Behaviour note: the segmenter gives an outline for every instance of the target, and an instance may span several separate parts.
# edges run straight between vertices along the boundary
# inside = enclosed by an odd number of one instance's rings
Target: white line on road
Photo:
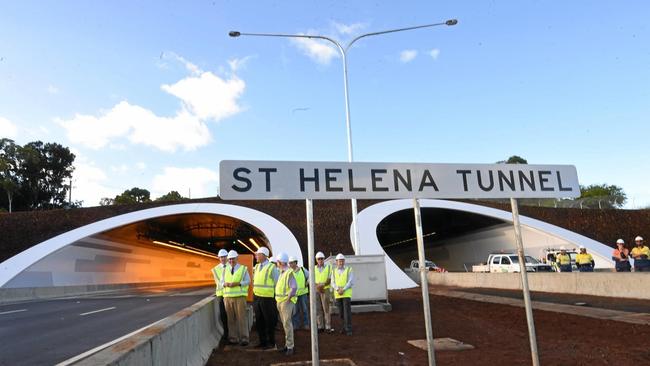
[[[88,315],[105,311],[116,309],[116,307],[108,307],[110,308],[106,308],[93,311],[79,314],[81,316],[83,316]]]
[[[116,339],[94,348],[85,352],[74,357],[57,364],[54,366],[65,366],[73,364],[92,355],[121,341],[139,332],[160,322],[165,319],[162,319],[157,321]]]
[[[29,309],[22,309],[18,310],[15,310],[3,312],[0,312],[0,315],[15,313],[27,311]]]

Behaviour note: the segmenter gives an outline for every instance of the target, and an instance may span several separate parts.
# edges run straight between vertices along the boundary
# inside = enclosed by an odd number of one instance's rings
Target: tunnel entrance
[[[495,230],[508,226],[505,221],[495,218],[465,211],[441,208],[421,207],[424,245],[427,260],[431,260],[450,271],[464,271],[467,264],[478,260],[463,258],[454,258],[448,246],[458,238],[470,236],[479,233],[490,233]],[[393,212],[378,223],[376,232],[379,243],[390,258],[402,269],[409,267],[411,261],[418,258],[417,243],[415,233],[415,225],[413,208]],[[510,241],[504,240],[504,246],[510,245]]]

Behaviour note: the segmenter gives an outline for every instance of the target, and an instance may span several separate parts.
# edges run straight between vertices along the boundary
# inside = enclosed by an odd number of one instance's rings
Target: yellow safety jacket
[[[289,268],[281,274],[279,278],[275,287],[275,298],[277,303],[280,303],[289,300],[295,304],[297,302],[297,298],[295,295],[289,299],[289,297],[291,290],[289,283],[290,278],[293,276],[293,271]]]
[[[309,290],[305,274],[303,268],[299,268],[298,272],[294,272],[294,276],[296,280],[297,288],[296,296],[299,296],[307,294]]]
[[[274,266],[269,260],[266,265],[262,267],[262,266],[259,262],[254,268],[253,291],[254,295],[260,297],[265,297],[270,298],[274,297],[275,282],[272,275],[273,270]]]
[[[315,283],[318,284],[325,284],[330,277],[331,279],[331,266],[329,265],[324,265],[322,269],[319,269],[317,265],[314,270],[315,274],[313,274],[315,277]],[[330,285],[327,285],[323,288],[326,290],[330,288]]]
[[[637,247],[635,247],[631,250],[630,255],[634,258],[640,255],[644,255],[648,256],[648,259],[650,259],[650,248],[647,246],[642,246],[641,248]]]
[[[593,258],[591,254],[587,253],[578,253],[576,256],[576,262],[579,266],[580,265],[592,264]]]
[[[556,260],[557,264],[560,265],[570,265],[571,263],[571,258],[569,254],[563,254],[565,255],[559,254],[558,253]]]
[[[352,271],[351,267],[345,267],[344,271],[341,274],[336,267],[333,271],[334,279],[335,285],[336,283],[337,288],[344,288],[348,281],[349,275]],[[344,298],[352,298],[352,287],[343,292],[343,294],[339,294],[338,291],[335,291],[335,299]]]
[[[215,280],[216,286],[216,293],[215,291],[216,296],[223,296],[223,288],[221,285],[221,280],[223,275],[224,275],[225,266],[222,262],[220,264],[212,268],[212,272]]]
[[[234,273],[231,273],[231,266],[227,266],[225,272],[225,277],[224,282],[228,282],[231,283],[236,282],[240,282],[243,280],[245,272],[247,271],[247,266],[241,265]],[[240,286],[230,287],[224,287],[224,292],[223,294],[224,298],[229,297],[239,297],[248,295],[248,285],[244,286]]]

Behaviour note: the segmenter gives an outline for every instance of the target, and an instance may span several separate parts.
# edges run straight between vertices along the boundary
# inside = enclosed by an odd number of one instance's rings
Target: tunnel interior
[[[426,259],[436,262],[445,255],[437,255],[436,249],[455,238],[462,237],[474,233],[505,225],[504,221],[499,219],[464,211],[439,208],[431,208],[421,207],[423,237]],[[376,233],[380,244],[390,258],[401,268],[407,268],[411,261],[418,258],[414,211],[411,209],[394,212],[383,219],[377,226]],[[459,268],[451,268],[452,271]]]

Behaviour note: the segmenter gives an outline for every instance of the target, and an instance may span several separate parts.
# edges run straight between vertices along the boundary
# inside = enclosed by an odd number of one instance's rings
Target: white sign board
[[[260,200],[269,199],[392,199],[415,198],[549,198],[580,197],[580,192],[576,168],[570,165],[485,164],[379,163],[264,161],[227,161],[220,162],[220,197],[224,199]]]

